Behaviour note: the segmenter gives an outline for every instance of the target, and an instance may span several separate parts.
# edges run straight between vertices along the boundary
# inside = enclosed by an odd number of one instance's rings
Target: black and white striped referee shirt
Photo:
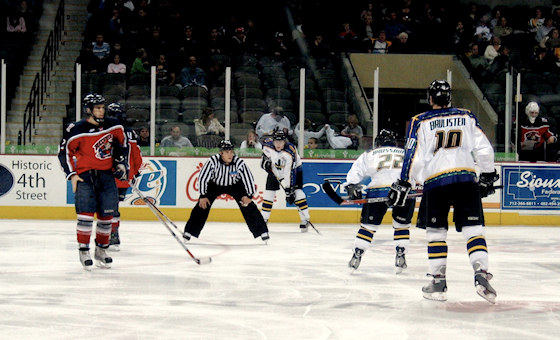
[[[241,180],[245,188],[248,197],[252,197],[255,191],[254,179],[252,174],[245,162],[236,155],[234,155],[231,163],[227,166],[221,159],[220,153],[210,157],[205,163],[198,176],[198,183],[201,197],[207,195],[208,183],[212,182],[219,186],[230,186],[235,184]]]

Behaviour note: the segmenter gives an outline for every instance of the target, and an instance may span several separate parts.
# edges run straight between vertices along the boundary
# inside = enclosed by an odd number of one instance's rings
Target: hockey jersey
[[[138,145],[138,137],[136,133],[133,129],[129,127],[125,127],[124,129],[127,139],[129,147],[128,152],[129,171],[128,175],[128,179],[132,178],[139,173],[139,170],[142,164],[142,157],[140,148]],[[126,188],[130,187],[129,181],[122,181],[115,178],[116,183],[118,188]]]
[[[268,157],[272,163],[272,172],[276,175],[283,187],[287,188],[295,185],[296,177],[296,169],[302,165],[301,159],[297,152],[296,146],[292,143],[286,142],[284,147],[281,151],[276,151],[273,140],[268,140],[263,145],[263,157]]]
[[[370,179],[367,186],[369,191],[375,192],[375,196],[386,196],[392,183],[398,179],[400,175],[402,167],[404,155],[404,149],[396,147],[386,146],[366,151],[359,156],[353,164],[346,177],[346,182],[342,185],[345,187],[349,184],[357,184],[368,178]]]
[[[551,136],[555,136],[555,134],[551,132],[549,123],[547,119],[542,117],[537,117],[534,123],[532,123],[527,119],[521,120],[519,132],[519,138],[518,140],[520,144],[519,146],[521,150],[535,150],[542,149],[544,144]]]
[[[113,118],[107,117],[102,126],[96,126],[83,119],[75,123],[70,123],[65,130],[59,148],[58,158],[68,180],[74,174],[80,174],[89,170],[111,170],[113,166],[113,158],[115,156],[115,148],[118,154],[125,157],[128,153],[128,145],[126,136],[123,127],[117,119]]]
[[[423,184],[425,192],[435,187],[457,182],[476,181],[477,167],[480,172],[494,172],[494,151],[488,139],[482,130],[476,117],[469,110],[457,108],[445,108],[428,111],[413,117],[407,132],[407,140],[401,178],[407,181],[415,181],[419,184]]]

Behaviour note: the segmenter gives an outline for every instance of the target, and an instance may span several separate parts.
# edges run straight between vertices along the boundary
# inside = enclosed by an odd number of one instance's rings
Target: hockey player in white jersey
[[[388,196],[389,204],[402,206],[411,187],[410,182],[423,183],[424,190],[419,212],[418,227],[426,229],[428,245],[429,274],[433,279],[422,289],[424,298],[435,300],[446,300],[447,287],[446,283],[448,215],[452,206],[454,208],[453,219],[457,231],[463,233],[470,262],[474,270],[474,282],[477,293],[491,303],[495,303],[496,292],[488,281],[493,277],[488,271],[488,251],[485,239],[484,220],[481,199],[495,192],[493,183],[500,179],[494,168],[494,152],[491,144],[481,128],[475,115],[469,110],[451,107],[451,86],[444,80],[435,80],[430,84],[427,95],[432,110],[420,114],[412,118],[408,130],[404,161],[400,178],[392,186]]]
[[[294,144],[290,143],[287,139],[285,132],[279,130],[274,132],[272,139],[268,140],[263,143],[263,154],[261,163],[261,167],[268,172],[261,213],[265,221],[269,220],[276,195],[276,193],[280,188],[284,189],[286,196],[286,202],[297,206],[301,222],[300,227],[300,232],[307,232],[310,218],[306,196],[302,189],[303,185],[303,181],[302,162]]]
[[[366,198],[384,197],[388,194],[391,184],[399,178],[401,172],[404,155],[404,149],[397,146],[395,133],[388,130],[382,130],[375,139],[375,149],[369,150],[360,155],[358,159],[354,162],[346,177],[346,181],[343,185],[346,189],[350,199],[362,199],[362,183],[366,178],[370,179],[366,189]],[[374,236],[388,209],[386,202],[364,203],[361,213],[360,227],[354,241],[354,253],[349,263],[349,267],[355,270],[359,267],[363,254],[371,244]],[[394,243],[396,251],[395,264],[397,275],[407,268],[405,255],[410,241],[410,234],[409,229],[415,206],[415,199],[407,199],[403,207],[393,207],[392,212],[394,235]]]

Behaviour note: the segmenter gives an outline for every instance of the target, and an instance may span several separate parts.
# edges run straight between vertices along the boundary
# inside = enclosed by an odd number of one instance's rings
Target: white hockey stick
[[[178,227],[154,204],[144,196],[141,192],[136,186],[131,184],[132,189],[144,202],[150,209],[154,214],[164,225],[169,231],[175,239],[184,249],[193,260],[196,263],[200,265],[207,264],[211,262],[211,257],[201,257],[201,258],[194,256],[190,250],[186,246],[182,240],[182,237],[175,232],[181,233]],[[172,229],[168,224],[169,222],[175,230]]]

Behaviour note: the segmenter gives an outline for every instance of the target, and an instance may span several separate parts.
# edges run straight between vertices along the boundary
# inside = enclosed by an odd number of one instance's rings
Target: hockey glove
[[[124,158],[125,157],[114,158],[114,169],[113,176],[117,179],[123,181],[127,181],[128,173],[127,164]]]
[[[350,184],[346,186],[346,192],[348,193],[350,201],[351,200],[362,199],[362,185],[360,184]]]
[[[291,187],[285,189],[286,197],[286,202],[289,204],[294,204],[295,202],[295,188]]]
[[[261,162],[261,168],[270,173],[272,173],[272,162],[270,158],[266,156],[263,155]]]
[[[486,197],[495,193],[495,189],[493,183],[499,180],[499,176],[496,172],[496,170],[493,171],[495,172],[481,173],[479,179],[479,183],[480,197],[482,198]]]
[[[407,196],[411,189],[411,185],[409,182],[399,179],[391,185],[390,190],[388,194],[386,203],[389,207],[394,206],[400,207],[404,206]]]

